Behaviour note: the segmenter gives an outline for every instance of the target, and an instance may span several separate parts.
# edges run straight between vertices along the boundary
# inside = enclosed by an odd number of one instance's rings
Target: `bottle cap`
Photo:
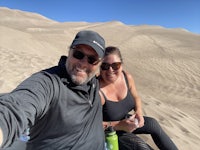
[[[109,126],[105,131],[106,134],[110,135],[114,135],[116,132],[112,126]]]

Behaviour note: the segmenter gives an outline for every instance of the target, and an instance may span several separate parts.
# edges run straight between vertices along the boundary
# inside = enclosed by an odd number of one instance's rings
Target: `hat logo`
[[[104,49],[98,42],[94,41],[92,41],[93,43],[97,45],[102,49]]]

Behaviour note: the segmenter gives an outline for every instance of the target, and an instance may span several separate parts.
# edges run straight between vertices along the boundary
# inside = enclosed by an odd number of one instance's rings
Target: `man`
[[[1,147],[4,148],[10,146],[15,140],[19,138],[21,134],[30,128],[30,139],[27,143],[27,149],[30,150],[34,149],[35,150],[87,150],[104,150],[104,134],[102,124],[102,114],[100,97],[98,93],[99,85],[95,75],[99,69],[104,54],[105,46],[105,41],[97,32],[85,30],[87,31],[80,31],[75,37],[70,47],[68,58],[66,56],[62,56],[58,66],[47,69],[34,74],[23,82],[14,90],[10,93],[0,96],[0,139]]]

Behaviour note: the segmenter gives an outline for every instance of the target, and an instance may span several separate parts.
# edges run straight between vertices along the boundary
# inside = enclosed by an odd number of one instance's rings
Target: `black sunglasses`
[[[87,57],[87,59],[88,63],[94,65],[98,64],[101,60],[101,59],[91,55],[87,55],[80,51],[75,49],[73,49],[73,55],[72,56],[77,59],[80,60],[81,60],[85,57]]]
[[[118,70],[120,67],[122,63],[120,62],[116,62],[111,64],[107,63],[102,63],[101,68],[103,70],[109,70],[111,66],[113,70]]]

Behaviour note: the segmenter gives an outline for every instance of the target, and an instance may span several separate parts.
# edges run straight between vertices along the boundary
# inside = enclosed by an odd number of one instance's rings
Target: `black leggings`
[[[120,150],[153,150],[146,142],[136,135],[132,133],[121,132],[119,131],[116,133],[118,133],[119,149]]]
[[[144,116],[145,123],[143,127],[141,128],[139,128],[132,133],[137,134],[150,134],[153,140],[157,146],[160,150],[178,150],[178,149],[171,139],[169,137],[164,131],[159,124],[154,118]]]

